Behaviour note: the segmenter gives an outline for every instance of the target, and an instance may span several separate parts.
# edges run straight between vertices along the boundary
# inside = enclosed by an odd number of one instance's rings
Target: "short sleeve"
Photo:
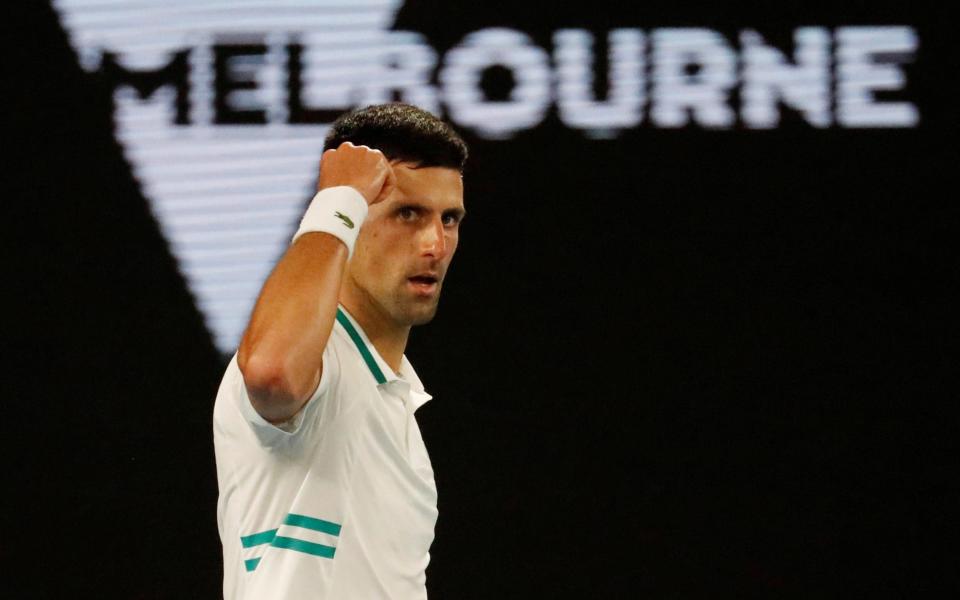
[[[270,445],[299,436],[307,420],[316,416],[319,406],[332,388],[332,381],[338,377],[339,363],[332,344],[328,343],[323,354],[323,366],[320,380],[317,388],[301,409],[287,421],[279,424],[272,424],[262,417],[251,404],[235,355],[224,377],[234,377],[233,385],[238,403],[238,407],[246,422],[253,430],[263,445]]]

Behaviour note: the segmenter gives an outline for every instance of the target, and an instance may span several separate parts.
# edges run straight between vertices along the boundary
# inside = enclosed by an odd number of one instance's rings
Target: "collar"
[[[395,373],[380,355],[363,330],[343,306],[339,304],[336,315],[336,321],[342,328],[354,344],[374,379],[379,387],[394,385],[402,386],[409,390],[409,398],[414,411],[433,397],[425,391],[423,384],[405,355],[402,356],[399,372]]]

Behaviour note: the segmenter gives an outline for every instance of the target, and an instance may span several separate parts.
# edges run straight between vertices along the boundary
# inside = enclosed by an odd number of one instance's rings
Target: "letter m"
[[[129,70],[118,62],[115,54],[104,51],[99,74],[112,91],[121,86],[129,86],[135,90],[141,99],[145,100],[162,87],[173,85],[176,91],[175,112],[174,123],[178,125],[189,125],[189,50],[184,50],[172,54],[171,60],[165,65],[154,70]]]

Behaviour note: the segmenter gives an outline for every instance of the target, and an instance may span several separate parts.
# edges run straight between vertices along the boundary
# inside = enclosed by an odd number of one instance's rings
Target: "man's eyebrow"
[[[394,207],[399,210],[400,209],[407,208],[414,209],[420,211],[427,210],[427,206],[425,202],[409,199],[401,199],[403,200],[398,200],[394,203]]]
[[[398,201],[396,205],[397,209],[408,208],[423,211],[431,210],[428,202],[424,201],[406,199],[401,201]],[[461,219],[466,216],[466,210],[461,207],[455,207],[442,210],[440,214],[449,215],[454,215]]]

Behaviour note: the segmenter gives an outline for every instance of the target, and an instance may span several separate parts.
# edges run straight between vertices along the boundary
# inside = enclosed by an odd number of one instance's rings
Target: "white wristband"
[[[338,186],[321,190],[315,195],[305,213],[291,243],[295,242],[301,235],[311,232],[325,232],[334,236],[344,242],[348,249],[348,259],[352,254],[356,238],[368,211],[368,205],[362,194],[351,186]]]

